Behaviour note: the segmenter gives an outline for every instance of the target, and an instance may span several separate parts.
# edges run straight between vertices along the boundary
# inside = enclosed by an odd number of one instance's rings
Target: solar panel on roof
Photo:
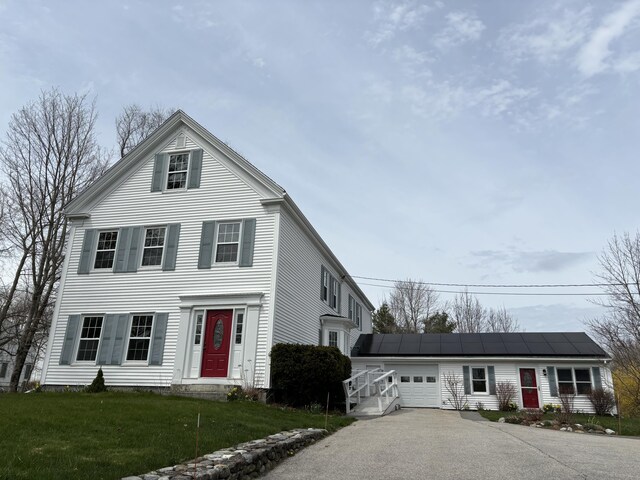
[[[459,334],[442,334],[441,337],[441,342],[444,343],[460,343],[460,341]]]
[[[461,343],[469,342],[480,342],[481,340],[481,334],[477,333],[463,333],[459,334],[459,336]]]
[[[543,335],[539,333],[527,333],[525,334],[521,334],[521,338],[523,338],[527,343],[531,343],[546,342]]]
[[[543,336],[547,342],[551,343],[554,342],[558,343],[561,342],[566,342],[569,340],[561,333],[543,333]]]
[[[500,339],[505,343],[518,343],[523,341],[522,336],[518,333],[499,333]]]
[[[570,332],[566,333],[562,332],[563,336],[569,341],[573,343],[575,343],[586,342],[590,340],[588,336],[583,332]]]
[[[570,355],[579,353],[577,349],[571,343],[567,342],[549,342],[550,347],[553,349],[555,354],[564,355]]]
[[[441,341],[441,334],[423,334],[425,335],[421,335],[421,343],[438,343],[438,345]]]
[[[463,354],[468,355],[480,355],[485,353],[485,351],[482,342],[462,342],[462,348]]]
[[[442,344],[441,342],[441,354],[444,355],[458,355],[463,353],[462,351],[462,347],[460,343],[449,342],[447,343],[443,342]]]
[[[508,354],[515,355],[530,355],[530,351],[527,346],[524,342],[513,342],[509,343],[504,343]]]
[[[425,342],[420,344],[419,350],[419,354],[424,355],[441,355],[441,344],[432,342]]]
[[[489,343],[483,343],[484,353],[490,355],[495,355],[506,354],[507,350],[504,343],[491,342]]]
[[[528,347],[532,355],[540,355],[542,356],[547,355],[551,355],[555,353],[549,344],[545,342],[535,342],[537,343],[528,344]]]
[[[400,347],[400,343],[398,342],[383,342],[380,346],[377,353],[383,355],[394,355],[399,353]]]

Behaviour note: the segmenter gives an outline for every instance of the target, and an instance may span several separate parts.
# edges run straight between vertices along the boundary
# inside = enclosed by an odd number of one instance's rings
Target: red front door
[[[539,409],[539,404],[538,393],[535,369],[521,368],[520,371],[520,381],[522,393],[523,405],[524,408]]]
[[[208,311],[204,338],[201,371],[201,377],[227,377],[228,371],[229,356],[233,311],[231,310],[218,310],[214,311]]]

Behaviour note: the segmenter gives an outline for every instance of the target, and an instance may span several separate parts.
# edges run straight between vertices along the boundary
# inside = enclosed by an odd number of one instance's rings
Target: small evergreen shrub
[[[272,396],[275,402],[298,407],[302,407],[314,404],[326,405],[327,399],[329,393],[330,409],[343,405],[345,400],[342,382],[351,376],[351,360],[334,347],[292,344],[276,344],[271,351],[271,374]]]
[[[105,383],[102,369],[100,367],[95,378],[89,386],[85,388],[85,393],[97,393],[106,392],[107,390]]]

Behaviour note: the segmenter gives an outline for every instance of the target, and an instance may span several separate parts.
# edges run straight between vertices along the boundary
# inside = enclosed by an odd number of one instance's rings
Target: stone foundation
[[[121,480],[245,480],[256,478],[270,470],[287,457],[292,456],[299,450],[315,442],[327,434],[327,430],[310,428],[287,431],[268,436],[267,438],[239,444],[233,447],[217,451],[183,464],[163,468],[142,475],[125,477]]]

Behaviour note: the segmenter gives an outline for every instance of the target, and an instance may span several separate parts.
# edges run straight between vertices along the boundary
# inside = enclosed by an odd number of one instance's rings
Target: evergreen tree
[[[372,320],[373,322],[373,333],[396,333],[398,329],[395,318],[391,313],[388,304],[384,301],[381,306],[373,314]]]
[[[424,333],[452,333],[456,328],[456,323],[449,320],[449,316],[446,312],[442,311],[443,312],[437,312],[426,319],[424,323]]]

